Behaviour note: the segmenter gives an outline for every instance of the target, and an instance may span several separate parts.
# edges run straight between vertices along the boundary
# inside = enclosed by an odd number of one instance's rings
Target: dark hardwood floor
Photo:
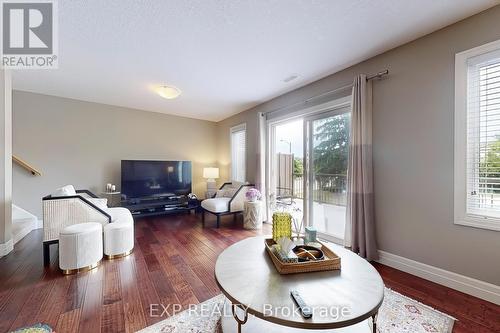
[[[68,332],[133,332],[166,318],[150,316],[150,304],[181,304],[185,307],[208,299],[220,293],[212,275],[217,255],[230,244],[262,232],[247,231],[241,228],[241,221],[234,225],[231,217],[223,218],[221,229],[215,229],[213,218],[207,218],[207,228],[202,228],[199,217],[195,215],[179,215],[146,219],[136,222],[135,229],[136,244],[133,254],[129,257],[112,261],[104,261],[100,267],[90,272],[63,277],[58,268],[57,250],[51,251],[51,267],[44,268],[42,262],[41,230],[33,231],[15,246],[14,252],[0,259],[0,332],[7,332],[13,329],[39,322],[47,323],[59,333]],[[459,320],[455,324],[454,332],[500,332],[500,307],[495,305],[379,264],[374,264],[388,287],[453,316]],[[269,233],[271,228],[267,224],[262,233]]]

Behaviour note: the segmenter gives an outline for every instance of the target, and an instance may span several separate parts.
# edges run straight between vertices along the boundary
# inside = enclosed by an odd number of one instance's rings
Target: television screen
[[[147,199],[147,198],[154,199],[190,194],[192,190],[191,165],[191,161],[154,161],[132,160],[121,160],[121,187],[122,197],[124,200]]]

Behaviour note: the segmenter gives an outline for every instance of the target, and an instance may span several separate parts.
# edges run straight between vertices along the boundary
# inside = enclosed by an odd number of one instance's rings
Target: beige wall
[[[193,189],[198,195],[202,195],[206,186],[202,173],[202,167],[216,165],[216,124],[212,122],[155,113],[24,92],[15,91],[13,97],[13,152],[33,165],[43,173],[43,177],[34,177],[15,165],[13,171],[13,199],[14,203],[41,217],[41,197],[50,193],[56,188],[68,184],[73,184],[78,188],[88,188],[96,192],[101,191],[106,183],[120,184],[120,159],[191,160],[193,163]]]
[[[386,68],[390,70],[390,77],[374,83],[374,111],[373,130],[374,152],[375,204],[379,248],[388,252],[471,277],[500,285],[500,232],[472,228],[453,224],[453,181],[454,59],[455,53],[489,42],[500,39],[500,5],[487,11],[349,68],[218,123],[218,160],[225,169],[222,174],[226,175],[229,158],[228,127],[246,121],[249,141],[247,161],[248,179],[252,181],[255,173],[255,135],[257,120],[256,112],[271,110],[350,83],[357,73],[375,73]]]

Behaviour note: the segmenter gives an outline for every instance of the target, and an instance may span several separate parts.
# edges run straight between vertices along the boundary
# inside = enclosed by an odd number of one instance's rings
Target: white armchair
[[[246,197],[246,192],[255,186],[254,184],[243,183],[235,181],[224,183],[213,198],[203,200],[201,203],[202,211],[202,220],[203,228],[205,225],[205,211],[214,214],[217,218],[217,229],[220,225],[220,217],[224,215],[233,215],[235,221],[237,214],[242,213],[244,208],[244,204]]]
[[[106,199],[99,198],[88,190],[74,190],[73,186],[69,185],[55,191],[57,192],[42,199],[43,213],[43,245],[44,265],[50,264],[50,245],[58,242],[60,233],[65,227],[76,224],[87,223],[98,223],[102,224],[104,231],[104,242],[105,254],[111,258],[121,256],[130,253],[134,245],[133,226],[133,219],[131,213],[127,209],[119,207],[113,208],[108,208]]]
[[[102,204],[98,206],[95,200],[99,198],[87,190],[78,190],[68,195],[50,195],[43,197],[42,201],[43,211],[43,243],[44,265],[49,264],[50,258],[50,245],[58,243],[60,231],[70,225],[82,223],[94,222],[101,223],[103,226],[112,221],[110,214],[107,212]]]

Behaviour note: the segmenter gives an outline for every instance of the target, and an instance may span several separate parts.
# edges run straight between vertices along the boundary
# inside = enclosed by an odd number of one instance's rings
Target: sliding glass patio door
[[[346,219],[347,185],[347,167],[349,143],[349,136],[351,112],[349,107],[345,106],[304,118],[304,152],[305,168],[304,187],[305,191],[304,200],[304,207],[306,224],[316,227],[322,237],[341,244],[344,238]]]
[[[304,224],[316,227],[320,237],[343,245],[346,221],[347,183],[347,169],[350,129],[351,109],[348,97],[340,99],[299,111],[287,118],[267,119],[268,129],[267,143],[268,151],[267,159],[268,191],[268,210],[271,214],[275,211],[286,211],[303,216]]]

